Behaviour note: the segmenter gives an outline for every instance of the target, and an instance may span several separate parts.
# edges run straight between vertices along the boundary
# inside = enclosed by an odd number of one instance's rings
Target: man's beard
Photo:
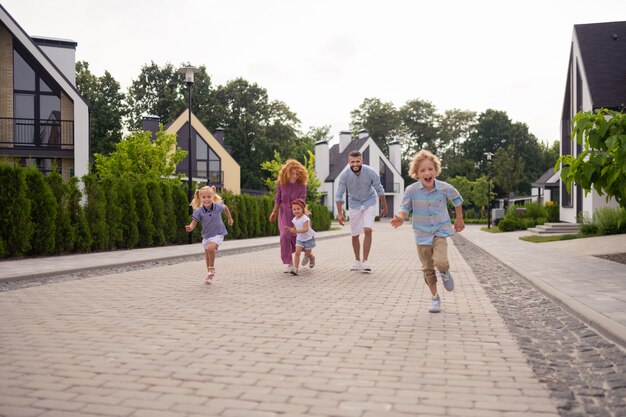
[[[351,170],[355,173],[359,173],[361,171],[362,167],[362,165],[361,165],[357,167],[356,166],[356,170],[354,166],[351,167]]]

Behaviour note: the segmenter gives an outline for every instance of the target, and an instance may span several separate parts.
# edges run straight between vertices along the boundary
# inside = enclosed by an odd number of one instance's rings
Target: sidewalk
[[[621,345],[626,347],[626,265],[592,256],[626,251],[626,234],[542,243],[532,243],[520,240],[519,237],[529,235],[528,232],[489,233],[480,231],[480,225],[468,225],[461,235],[487,252],[528,280],[548,296],[559,303],[583,321],[605,336]]]
[[[0,281],[12,281],[27,278],[38,278],[62,274],[74,273],[83,271],[151,262],[185,257],[202,256],[203,250],[200,242],[188,245],[180,245],[105,252],[100,252],[61,256],[34,258],[15,260],[0,261]],[[252,247],[259,248],[279,247],[279,236],[271,236],[261,238],[234,240],[226,240],[220,250],[223,253]],[[341,228],[337,230],[318,232],[318,239],[321,239],[349,234],[349,228]]]

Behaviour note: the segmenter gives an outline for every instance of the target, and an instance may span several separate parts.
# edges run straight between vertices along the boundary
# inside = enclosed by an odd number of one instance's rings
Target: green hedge
[[[176,180],[164,179],[160,181],[100,180],[92,175],[83,176],[81,187],[77,177],[64,182],[59,173],[54,172],[46,176],[34,168],[22,168],[1,162],[0,170],[0,258],[64,254],[182,244],[188,243],[188,235],[184,228],[191,220],[186,185]],[[239,239],[279,235],[277,222],[268,222],[273,206],[273,198],[269,196],[254,197],[247,195],[226,194],[221,195],[231,211],[234,221],[233,226],[228,226],[228,239]],[[312,222],[316,231],[330,230],[331,214],[324,206],[312,205]],[[198,243],[201,239],[201,228],[197,227],[192,238]]]

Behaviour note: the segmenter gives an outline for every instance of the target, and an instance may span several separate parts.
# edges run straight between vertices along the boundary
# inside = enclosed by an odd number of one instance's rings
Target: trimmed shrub
[[[164,246],[166,241],[165,236],[165,227],[166,223],[165,216],[165,208],[162,196],[163,196],[161,183],[154,181],[150,181],[146,183],[146,188],[150,206],[152,210],[153,232],[152,240],[154,246]]]
[[[187,196],[187,192],[182,184],[172,184],[171,187],[173,203],[175,210],[176,228],[177,238],[175,243],[180,244],[188,243],[188,234],[185,229],[185,225],[189,224],[191,220],[189,213],[189,203]]]
[[[139,234],[138,247],[149,247],[153,245],[153,238],[155,234],[155,228],[153,222],[153,211],[148,196],[146,182],[138,180],[133,182],[132,191],[133,189],[133,197],[135,201],[135,208],[138,220],[137,226]]]
[[[121,248],[129,249],[137,247],[139,243],[139,232],[138,225],[139,219],[137,215],[135,199],[134,200],[132,185],[126,180],[120,180],[115,183],[117,194],[117,201],[123,214],[120,222],[122,234]]]
[[[79,178],[75,177],[71,177],[68,183],[68,208],[70,223],[74,229],[76,238],[73,250],[75,252],[87,252],[91,249],[92,240],[89,226],[86,219],[84,210],[81,204],[82,194],[78,187]]]
[[[92,240],[92,245],[91,250],[96,251],[101,251],[109,248],[109,233],[106,216],[106,197],[101,185],[96,176],[92,175],[87,175],[83,177],[87,202],[85,208],[85,216],[90,229]]]
[[[176,211],[173,199],[173,190],[172,183],[168,181],[160,182],[160,187],[162,195],[162,199],[164,207],[164,223],[163,228],[166,244],[173,244],[177,243],[177,236],[176,217],[175,215]]]
[[[34,229],[31,217],[31,203],[27,195],[27,187],[24,169],[19,167],[15,167],[2,163],[0,167],[0,208],[0,238],[5,244],[6,252],[8,256],[21,256],[26,254],[30,248],[31,237]]]
[[[75,229],[72,225],[70,219],[68,205],[68,185],[64,182],[60,173],[55,170],[46,177],[49,186],[57,202],[58,209],[55,230],[55,254],[68,253],[72,251],[75,245],[76,237],[76,233]]]
[[[29,254],[34,255],[52,255],[55,251],[56,220],[58,208],[57,202],[42,172],[34,166],[30,166],[24,170],[28,190],[27,195],[31,202],[31,219],[33,226],[33,233],[30,246]]]
[[[123,215],[119,200],[117,180],[104,179],[102,182],[102,188],[105,192],[106,210],[106,220],[109,237],[109,248],[112,249],[124,248],[124,235],[122,225],[122,217]]]

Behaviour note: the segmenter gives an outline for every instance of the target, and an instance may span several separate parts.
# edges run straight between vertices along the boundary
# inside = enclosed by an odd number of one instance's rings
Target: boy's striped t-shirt
[[[459,192],[450,184],[443,181],[435,180],[435,187],[431,190],[427,190],[419,181],[410,185],[406,188],[400,211],[406,214],[413,213],[412,225],[414,230],[416,243],[419,245],[432,245],[433,237],[448,237],[453,235],[453,229],[447,207],[447,199],[456,207],[462,204],[463,199]]]

